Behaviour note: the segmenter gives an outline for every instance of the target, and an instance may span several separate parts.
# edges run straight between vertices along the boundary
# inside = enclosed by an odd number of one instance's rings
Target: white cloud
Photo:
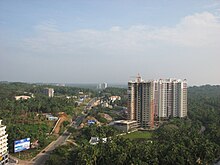
[[[91,55],[118,54],[116,55],[146,53],[151,49],[157,49],[163,46],[170,46],[192,48],[210,48],[208,47],[219,49],[218,45],[220,42],[220,23],[218,17],[208,12],[198,13],[193,15],[184,17],[175,27],[151,27],[147,25],[143,25],[133,26],[126,28],[115,26],[107,30],[84,29],[67,32],[60,31],[58,27],[50,24],[45,24],[37,26],[35,36],[24,39],[23,47],[27,50],[44,54],[52,54]]]

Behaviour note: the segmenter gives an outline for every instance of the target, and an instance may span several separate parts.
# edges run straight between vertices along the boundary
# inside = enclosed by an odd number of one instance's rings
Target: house
[[[99,143],[100,141],[99,137],[91,137],[90,141],[89,142],[90,144],[95,145]],[[107,138],[100,138],[102,139],[102,143],[106,143],[107,142]]]
[[[19,99],[23,100],[26,100],[32,98],[29,96],[22,95],[20,96],[15,96],[16,101],[17,100],[21,100]]]

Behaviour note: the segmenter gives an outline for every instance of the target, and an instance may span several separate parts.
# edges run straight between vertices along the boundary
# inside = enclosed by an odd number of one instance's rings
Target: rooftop
[[[129,124],[136,123],[138,121],[134,120],[118,120],[113,122],[116,124]]]

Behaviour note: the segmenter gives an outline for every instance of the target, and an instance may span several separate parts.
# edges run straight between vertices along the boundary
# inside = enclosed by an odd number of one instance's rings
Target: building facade
[[[154,118],[161,118],[178,117],[182,118],[187,116],[187,84],[186,80],[169,79],[163,80],[162,79],[158,80],[146,81],[142,80],[139,75],[136,80],[128,82],[128,120],[135,120],[138,122],[139,126],[144,128],[149,127],[154,127]]]
[[[49,97],[54,97],[54,89],[52,88],[45,88],[44,90],[44,94],[48,96]]]
[[[155,89],[155,108],[155,116],[161,118],[178,117],[182,118],[187,116],[187,82],[186,80],[168,79],[163,80],[162,79],[154,81]]]
[[[6,134],[6,126],[2,125],[2,120],[0,120],[0,164],[3,165],[7,163],[8,161],[8,134]]]
[[[103,90],[107,88],[108,86],[108,84],[106,83],[100,83],[99,85],[98,83],[97,89]]]
[[[116,122],[115,120],[113,125],[115,128],[124,132],[128,132],[134,130],[138,128],[138,125],[136,120],[117,120]]]
[[[142,80],[140,76],[138,76],[136,80],[128,82],[128,119],[131,120],[135,120],[138,122],[139,126],[144,128],[147,127],[153,127],[154,123],[154,83],[152,82],[147,82]]]

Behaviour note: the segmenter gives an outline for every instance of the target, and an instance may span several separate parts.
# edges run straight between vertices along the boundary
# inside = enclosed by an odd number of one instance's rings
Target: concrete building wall
[[[2,125],[2,120],[0,120],[0,164],[3,165],[7,163],[8,161],[8,134],[6,134],[6,126]]]
[[[142,127],[150,127],[154,124],[151,123],[154,123],[154,83],[152,82],[148,82],[142,81],[140,77],[139,76],[136,80],[136,81],[131,82],[131,80],[128,84],[128,119],[131,120],[137,120],[138,124]]]

